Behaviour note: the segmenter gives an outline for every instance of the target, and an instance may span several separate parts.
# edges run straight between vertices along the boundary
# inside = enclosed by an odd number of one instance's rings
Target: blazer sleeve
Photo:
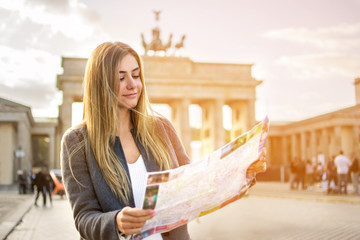
[[[160,119],[168,137],[170,141],[170,144],[173,148],[175,155],[176,156],[178,165],[176,167],[191,163],[190,162],[190,160],[179,137],[178,136],[175,129],[171,123],[170,122],[170,121],[165,118]],[[167,232],[162,234],[163,240],[191,240],[190,236],[188,232],[187,224],[186,224]]]
[[[180,139],[177,134],[175,129],[171,123],[170,121],[165,118],[161,118],[162,125],[163,125],[167,135],[170,141],[170,143],[173,148],[177,159],[178,165],[179,166],[185,165],[190,163],[190,160]]]
[[[88,240],[105,240],[119,239],[116,221],[116,216],[119,210],[107,212],[103,212],[99,204],[89,172],[86,158],[85,145],[83,141],[84,137],[79,129],[69,129],[64,135],[62,139],[60,156],[61,160],[61,166],[65,190],[73,211],[73,216],[75,221],[75,225],[81,237]]]

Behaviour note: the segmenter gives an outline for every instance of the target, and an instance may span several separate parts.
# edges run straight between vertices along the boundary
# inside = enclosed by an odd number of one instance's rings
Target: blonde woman
[[[183,146],[170,122],[164,118],[158,117],[152,114],[145,88],[142,65],[139,55],[128,45],[118,42],[107,42],[98,46],[91,55],[87,63],[84,80],[84,120],[82,124],[68,130],[63,136],[61,153],[62,173],[67,195],[71,204],[76,227],[82,239],[108,240],[129,238],[132,234],[139,233],[146,221],[152,218],[155,213],[151,210],[141,210],[145,185],[146,172],[164,170],[177,167],[189,163],[189,159],[184,150]],[[150,235],[147,239],[190,239],[186,224],[167,233]],[[258,171],[260,167],[254,167],[253,172]]]

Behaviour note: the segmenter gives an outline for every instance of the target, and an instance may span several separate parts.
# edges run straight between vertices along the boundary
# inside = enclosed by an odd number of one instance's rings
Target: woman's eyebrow
[[[137,67],[135,68],[130,72],[133,72],[139,70],[139,67]],[[126,73],[126,71],[121,71],[120,69],[119,73]]]

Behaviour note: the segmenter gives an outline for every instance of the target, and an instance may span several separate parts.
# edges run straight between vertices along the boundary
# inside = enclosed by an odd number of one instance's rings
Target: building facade
[[[50,168],[57,167],[56,160],[56,143],[55,139],[56,135],[57,119],[44,119],[41,121],[34,120],[30,107],[1,98],[0,99],[0,185],[10,185],[17,181],[17,171],[27,171],[29,174],[35,166],[46,166]]]
[[[290,161],[296,158],[304,161],[309,160],[316,162],[323,161],[327,162],[331,158],[339,154],[339,150],[343,150],[345,155],[351,158],[355,157],[360,158],[360,78],[356,78],[354,83],[355,89],[356,105],[336,111],[299,121],[287,123],[271,123],[267,147],[267,155],[270,166],[276,168],[280,166],[285,167],[289,165]]]

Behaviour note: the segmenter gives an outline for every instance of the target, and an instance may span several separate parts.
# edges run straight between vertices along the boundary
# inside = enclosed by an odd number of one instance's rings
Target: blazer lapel
[[[136,136],[135,129],[131,129],[131,132],[135,142],[137,145],[139,149],[141,154],[144,161],[145,166],[148,172],[160,171],[159,167],[156,163],[154,158],[151,152],[149,150],[147,154],[144,148]]]
[[[107,184],[100,169],[98,164],[93,155],[92,151],[91,151],[89,146],[88,145],[87,157],[86,155],[89,168],[90,175],[92,180],[92,183],[100,204],[104,211],[104,212],[111,211],[119,209],[121,209],[127,205],[118,199],[113,193]],[[130,204],[131,206],[131,202],[130,200]]]

